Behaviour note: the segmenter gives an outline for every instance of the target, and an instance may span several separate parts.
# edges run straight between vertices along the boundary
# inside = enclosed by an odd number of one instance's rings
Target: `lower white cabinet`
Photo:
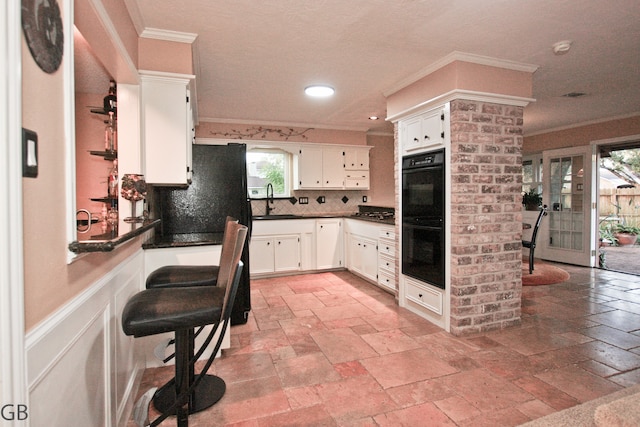
[[[396,291],[396,255],[395,232],[393,228],[382,228],[379,230],[378,251],[378,284],[381,286],[393,291]]]
[[[257,274],[294,271],[300,270],[300,235],[291,235],[267,236],[253,236],[250,243],[250,254],[251,258],[250,267],[251,274]]]
[[[348,269],[358,274],[375,282],[377,282],[377,262],[378,253],[376,240],[354,234],[350,234],[349,239],[349,262]]]
[[[343,257],[343,234],[342,219],[322,219],[316,221],[316,269],[320,270],[338,268],[344,267]]]

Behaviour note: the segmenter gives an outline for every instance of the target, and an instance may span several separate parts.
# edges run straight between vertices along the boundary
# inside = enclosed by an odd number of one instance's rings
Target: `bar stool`
[[[167,265],[159,268],[150,273],[146,280],[146,289],[170,287],[209,286],[215,286],[219,267],[216,265]],[[225,229],[223,237],[223,243],[229,223],[237,223],[240,221],[230,216],[226,216]]]
[[[167,265],[159,268],[150,273],[146,280],[145,285],[147,289],[198,286],[216,286],[219,265]],[[156,348],[156,357],[166,363],[173,359],[175,353],[165,357],[165,349],[174,343],[174,339],[162,341]],[[237,224],[239,221],[231,216],[227,216],[225,222],[225,227],[222,241],[224,243],[228,228],[233,223]],[[194,359],[194,363],[202,354],[216,332],[216,328],[213,328],[204,343],[199,355]],[[199,327],[193,335],[192,340],[199,336],[205,327]]]
[[[122,315],[122,327],[125,334],[136,337],[141,337],[169,332],[175,332],[176,361],[175,365],[174,394],[171,404],[165,407],[154,398],[154,406],[163,413],[150,424],[144,425],[156,426],[169,416],[176,414],[178,427],[188,427],[188,414],[195,412],[192,408],[203,405],[210,406],[223,397],[226,387],[223,380],[217,377],[208,387],[198,387],[202,381],[208,381],[211,376],[206,374],[222,344],[224,334],[229,324],[234,300],[239,284],[242,265],[240,259],[247,233],[247,227],[233,222],[228,228],[223,245],[216,286],[201,286],[146,289],[131,297],[125,306]],[[213,351],[200,373],[196,377],[191,376],[193,345],[192,335],[194,327],[215,324],[221,331]]]
[[[547,215],[547,205],[543,205],[537,218],[535,225],[533,229],[531,240],[522,240],[522,246],[529,249],[529,274],[532,274],[534,269],[534,252],[535,252],[537,236],[543,217]]]

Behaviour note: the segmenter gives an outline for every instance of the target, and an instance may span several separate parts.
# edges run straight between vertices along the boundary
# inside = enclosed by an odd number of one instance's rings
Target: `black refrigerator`
[[[246,323],[251,309],[249,265],[249,244],[251,233],[251,206],[247,186],[246,161],[246,144],[231,143],[226,145],[192,145],[192,182],[188,187],[182,188],[158,187],[153,190],[153,208],[156,216],[162,220],[158,238],[167,241],[173,240],[184,246],[186,242],[196,245],[217,240],[221,241],[227,215],[238,219],[240,223],[249,227],[249,231],[242,257],[244,266],[238,291],[232,312],[231,325]]]

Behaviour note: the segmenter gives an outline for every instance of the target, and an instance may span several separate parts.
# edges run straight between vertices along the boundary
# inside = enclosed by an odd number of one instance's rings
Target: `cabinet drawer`
[[[405,285],[406,299],[423,307],[439,315],[443,315],[443,293],[406,279]]]
[[[394,291],[396,290],[396,283],[395,276],[381,271],[378,275],[378,284],[384,287]]]
[[[378,259],[378,268],[385,271],[389,274],[395,275],[396,270],[395,263],[395,258],[390,257],[383,254],[379,254]]]
[[[384,228],[379,231],[379,238],[382,239],[387,239],[393,242],[395,242],[396,235],[395,234],[395,230],[393,229]]]
[[[396,254],[396,251],[395,242],[391,243],[390,241],[383,240],[379,241],[378,249],[381,254],[384,254],[389,256],[395,258]]]
[[[364,172],[357,171],[359,172],[349,172],[344,175],[344,184],[346,188],[357,189],[368,189],[370,184],[369,173],[368,171]]]

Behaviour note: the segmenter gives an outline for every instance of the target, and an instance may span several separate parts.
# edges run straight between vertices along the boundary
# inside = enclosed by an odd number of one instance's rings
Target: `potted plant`
[[[640,227],[623,224],[617,224],[613,227],[614,229],[614,235],[619,245],[624,246],[634,245],[640,232]]]
[[[525,207],[526,210],[533,211],[537,211],[542,203],[542,195],[532,188],[527,192],[523,193],[522,203]]]
[[[614,246],[618,244],[618,241],[616,237],[614,232],[613,227],[610,223],[601,223],[599,228],[600,240],[599,238],[600,243],[599,247],[608,246]]]

